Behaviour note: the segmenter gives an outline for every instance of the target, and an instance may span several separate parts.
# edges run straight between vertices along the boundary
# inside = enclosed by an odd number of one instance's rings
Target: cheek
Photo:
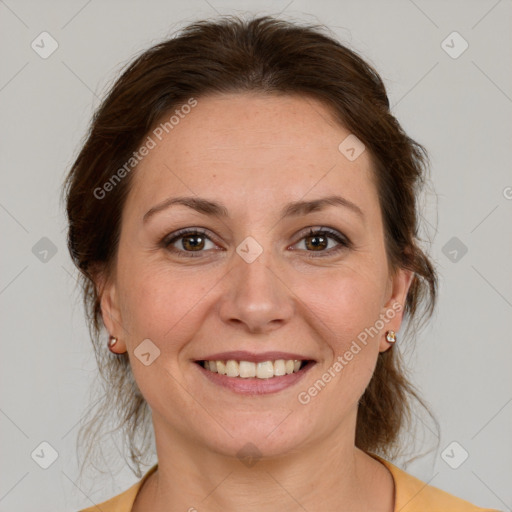
[[[302,283],[297,295],[306,298],[305,302],[317,327],[316,335],[320,338],[319,346],[328,347],[323,365],[323,372],[322,380],[329,383],[326,387],[325,400],[330,395],[332,400],[337,403],[354,404],[363,393],[372,376],[379,352],[380,334],[374,329],[382,311],[384,282],[378,272],[372,271],[363,272],[360,265],[358,268],[348,268],[340,269],[327,278],[315,281],[315,285],[308,281]],[[315,386],[314,381],[307,384]]]
[[[197,323],[202,310],[201,306],[207,300],[208,292],[214,285],[216,281],[206,274],[192,276],[190,272],[181,274],[175,269],[171,270],[160,265],[145,264],[137,267],[133,266],[126,266],[125,270],[120,276],[121,301],[123,322],[133,343],[140,339],[151,338],[161,349],[165,346],[175,346],[179,339],[187,340],[187,326],[192,327],[191,323]]]
[[[365,272],[360,268],[344,268],[325,276],[321,280],[315,279],[314,283],[305,280],[300,286],[301,290],[298,294],[320,319],[340,340],[340,350],[350,338],[355,338],[361,331],[374,325],[382,310],[385,284],[378,272],[372,271]]]

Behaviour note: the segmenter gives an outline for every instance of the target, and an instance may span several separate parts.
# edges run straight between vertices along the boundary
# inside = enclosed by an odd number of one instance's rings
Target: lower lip
[[[250,378],[231,377],[207,370],[198,363],[194,363],[204,376],[215,384],[226,388],[240,394],[253,395],[257,395],[275,393],[283,390],[292,386],[302,379],[307,372],[313,367],[315,363],[309,362],[302,369],[295,373],[289,374],[283,376],[273,377],[268,379]]]

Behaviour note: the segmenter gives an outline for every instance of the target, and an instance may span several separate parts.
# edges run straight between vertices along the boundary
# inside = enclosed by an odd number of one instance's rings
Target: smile
[[[205,359],[195,360],[195,366],[206,379],[216,387],[223,388],[235,393],[245,395],[261,395],[277,393],[295,385],[303,378],[308,371],[316,365],[316,360],[303,358],[298,354],[293,354],[281,352],[269,352],[262,354],[257,354],[241,351],[236,351],[209,355]]]
[[[290,360],[278,359],[258,362],[229,360],[225,361],[221,360],[213,360],[197,361],[201,366],[211,372],[233,378],[240,378],[244,379],[249,378],[268,379],[296,373],[309,362],[305,360]]]

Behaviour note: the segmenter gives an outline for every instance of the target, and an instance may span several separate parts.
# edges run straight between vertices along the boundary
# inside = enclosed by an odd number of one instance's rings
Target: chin
[[[215,428],[215,437],[211,436],[211,429],[208,438],[203,437],[203,442],[211,451],[230,457],[236,457],[240,459],[247,457],[257,459],[261,457],[282,457],[297,451],[312,439],[314,430],[308,423],[297,421],[299,412],[283,409],[274,412],[270,411],[264,413],[264,417],[255,418],[256,413],[252,412],[252,417],[247,413],[238,415],[233,413],[227,422],[219,421],[227,429]]]

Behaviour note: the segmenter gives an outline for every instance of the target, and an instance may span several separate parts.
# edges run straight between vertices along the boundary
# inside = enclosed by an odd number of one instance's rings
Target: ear
[[[111,278],[107,277],[105,271],[101,270],[95,274],[94,280],[100,301],[102,320],[109,334],[119,340],[113,349],[117,353],[121,353],[126,352],[126,344],[124,338],[124,330],[122,326],[121,316],[117,297],[118,297],[115,281]]]
[[[385,320],[384,332],[391,330],[398,332],[402,323],[406,299],[415,274],[413,271],[400,268],[390,278],[388,289],[388,298],[384,307],[381,318]],[[391,346],[383,334],[379,346],[379,351],[383,352],[389,349]]]

